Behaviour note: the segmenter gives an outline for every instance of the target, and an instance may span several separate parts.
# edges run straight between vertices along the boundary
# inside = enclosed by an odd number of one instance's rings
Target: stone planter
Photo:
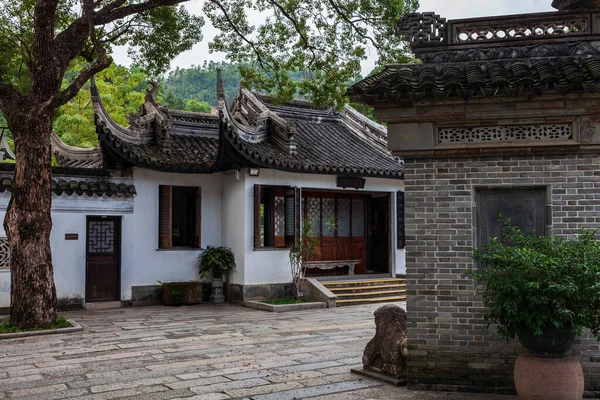
[[[577,400],[582,399],[584,392],[584,378],[582,366],[579,360],[570,357],[558,358],[548,358],[536,357],[528,355],[521,355],[515,360],[514,375],[514,380],[518,395],[520,400]]]
[[[163,305],[170,306],[176,306],[198,304],[202,303],[202,282],[168,282],[166,283],[162,283],[162,298]]]
[[[514,379],[519,399],[524,400],[577,400],[583,398],[584,388],[584,377],[581,361],[567,356],[576,336],[570,328],[544,330],[542,336],[536,336],[532,334],[524,335],[519,335],[519,341],[532,354],[519,356],[515,362],[514,371]]]

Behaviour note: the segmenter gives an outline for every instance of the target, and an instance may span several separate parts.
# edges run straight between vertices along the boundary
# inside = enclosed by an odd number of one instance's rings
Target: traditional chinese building
[[[514,359],[524,351],[518,342],[505,343],[492,329],[486,331],[481,299],[475,296],[475,282],[463,275],[468,268],[476,268],[471,258],[472,249],[501,233],[498,215],[502,213],[520,225],[544,234],[551,230],[562,235],[573,235],[580,227],[597,228],[600,224],[600,17],[598,1],[557,1],[555,12],[457,20],[447,20],[433,13],[411,14],[399,21],[396,32],[406,38],[421,63],[409,65],[389,65],[383,71],[356,84],[349,91],[352,100],[374,106],[377,119],[388,124],[388,145],[394,155],[403,157],[405,162],[407,303],[409,340],[409,387],[445,390],[512,392],[514,388],[512,372]],[[572,351],[583,363],[587,395],[600,394],[600,352],[597,340],[585,332]]]
[[[287,248],[298,235],[303,218],[310,218],[320,243],[315,266],[307,272],[316,279],[375,277],[392,283],[385,290],[339,297],[318,283],[305,287],[313,296],[327,301],[329,306],[358,303],[370,299],[394,301],[404,299],[404,288],[395,277],[404,275],[404,240],[402,228],[402,162],[387,152],[386,129],[348,107],[339,112],[332,108],[319,108],[299,99],[279,106],[269,97],[241,89],[230,107],[220,83],[218,114],[193,113],[168,109],[157,104],[153,92],[149,92],[139,114],[132,118],[130,127],[118,126],[106,111],[96,88],[92,87],[99,148],[79,149],[65,145],[55,134],[52,139],[55,158],[60,166],[54,169],[52,247],[57,291],[60,303],[76,305],[106,300],[143,305],[159,301],[160,287],[157,282],[198,280],[197,259],[200,247],[226,245],[233,250],[237,266],[228,277],[228,300],[290,295],[292,282]],[[0,243],[0,282],[0,308],[9,306],[8,254]],[[11,165],[0,178],[0,219],[10,198]],[[334,218],[335,228],[327,223]]]

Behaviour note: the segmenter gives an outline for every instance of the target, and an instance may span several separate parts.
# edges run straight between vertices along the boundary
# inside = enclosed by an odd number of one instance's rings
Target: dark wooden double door
[[[367,196],[360,194],[352,194],[329,192],[315,192],[305,191],[303,195],[304,216],[312,221],[314,235],[319,237],[320,241],[316,261],[340,260],[361,260],[360,264],[356,265],[355,274],[365,274],[367,257],[366,250],[366,212]],[[318,274],[319,271],[308,270],[307,274]],[[333,273],[340,273],[343,271],[333,271]]]
[[[119,300],[120,284],[121,235],[121,217],[105,217],[87,216],[87,223],[86,248],[86,302],[111,301]]]

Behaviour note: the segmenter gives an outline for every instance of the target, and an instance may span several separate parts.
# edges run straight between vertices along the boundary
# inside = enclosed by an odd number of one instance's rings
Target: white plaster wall
[[[231,283],[240,284],[244,284],[245,275],[246,255],[245,240],[247,219],[243,216],[246,209],[245,204],[248,199],[245,196],[245,174],[230,171],[222,174],[223,235],[223,244],[231,248],[235,258],[236,266],[229,274],[228,278]],[[253,201],[252,197],[249,201]]]
[[[244,285],[276,283],[288,283],[292,280],[288,259],[288,251],[284,249],[270,250],[254,250],[253,227],[253,193],[255,184],[268,185],[296,186],[305,189],[327,189],[342,190],[337,185],[337,176],[332,175],[299,174],[273,170],[261,169],[259,177],[250,177],[245,169],[240,172],[245,176],[245,196],[247,200],[245,204],[245,246],[246,252],[244,268]],[[387,192],[393,194],[399,190],[403,190],[403,181],[398,179],[367,178],[364,191]],[[405,251],[396,249],[396,233],[394,225],[391,234],[391,244],[390,256],[393,274],[405,274]],[[395,196],[391,195],[391,222],[395,225],[396,217]],[[350,189],[351,193],[357,191]]]
[[[202,187],[202,216],[201,247],[211,245],[218,246],[222,245],[222,193],[221,174],[182,174],[168,173],[136,168],[133,174],[137,195],[134,202],[135,210],[133,217],[134,230],[133,235],[125,239],[133,243],[131,260],[124,267],[124,271],[128,271],[127,276],[123,276],[122,293],[122,298],[131,299],[131,285],[156,285],[158,280],[165,282],[186,281],[199,280],[197,265],[198,249],[179,249],[158,250],[158,229],[159,185],[188,186],[197,186]]]
[[[122,200],[106,197],[71,196],[63,195],[59,196],[53,195],[52,211],[53,225],[51,236],[51,246],[53,261],[55,284],[58,298],[62,300],[67,299],[77,300],[85,298],[86,234],[86,215],[121,215],[123,238],[130,236],[133,230],[133,200]],[[0,307],[10,307],[10,270],[0,270]],[[0,197],[0,221],[4,220],[9,199],[9,195],[5,192]],[[123,266],[126,262],[126,255],[131,253],[131,244],[123,239]],[[75,233],[79,235],[78,240],[65,240],[65,233]],[[0,225],[0,236],[6,236],[4,228]]]

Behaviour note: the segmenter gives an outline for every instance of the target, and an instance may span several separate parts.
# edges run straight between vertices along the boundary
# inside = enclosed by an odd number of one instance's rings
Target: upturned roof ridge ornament
[[[406,14],[403,18],[399,20],[396,26],[396,34],[403,36],[410,45],[429,44],[435,43],[444,44],[448,44],[447,20],[434,12],[425,12],[423,13],[412,13]]]

